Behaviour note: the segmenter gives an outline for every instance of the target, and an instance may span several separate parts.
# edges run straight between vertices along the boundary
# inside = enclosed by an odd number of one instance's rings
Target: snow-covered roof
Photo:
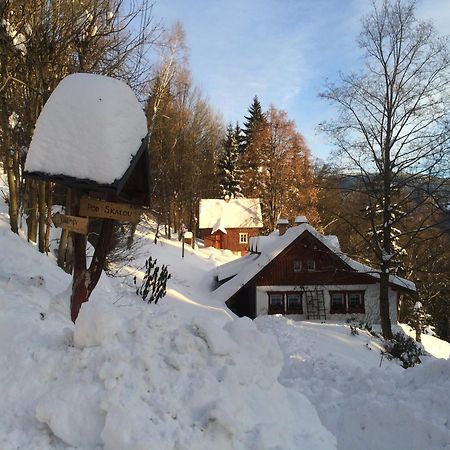
[[[337,236],[333,235],[323,235],[324,240],[328,242],[327,246],[335,251],[336,251],[340,252],[341,250],[339,240]]]
[[[237,259],[224,264],[216,268],[217,272],[218,281],[221,282],[225,280],[234,276],[242,270],[247,270],[247,264],[256,260],[260,256],[257,254],[247,254],[245,257],[241,257]]]
[[[136,97],[130,87],[123,82],[112,78],[93,74],[77,73],[68,76],[60,82],[46,103],[38,119],[25,164],[26,172],[46,174],[52,176],[63,176],[92,181],[99,184],[108,185],[123,177],[147,133],[147,124],[145,115]]]
[[[252,238],[250,242],[250,251],[258,251],[258,254],[250,253],[234,261],[232,261],[216,268],[218,281],[222,281],[234,276],[233,278],[216,289],[216,293],[224,298],[229,298],[237,292],[273,260],[286,248],[305,232],[308,232],[325,245],[331,251],[339,257],[352,269],[357,272],[366,274],[379,279],[380,275],[379,271],[352,259],[340,251],[340,247],[336,246],[337,236],[325,236],[316,231],[311,225],[305,223],[290,228],[281,236],[274,234],[263,237]],[[415,283],[397,276],[391,275],[390,282],[399,287],[414,291],[416,290]]]
[[[211,228],[213,233],[219,230],[226,233],[227,228],[259,228],[263,227],[260,203],[259,199],[234,198],[227,201],[222,199],[201,199],[199,210],[199,229],[207,229]]]
[[[307,216],[300,215],[296,217],[294,222],[295,224],[308,223],[308,221],[306,217]]]

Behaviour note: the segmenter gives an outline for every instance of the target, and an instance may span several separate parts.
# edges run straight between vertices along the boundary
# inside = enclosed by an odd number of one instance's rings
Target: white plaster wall
[[[312,290],[319,289],[324,291],[324,298],[327,320],[338,321],[345,321],[351,317],[364,322],[373,323],[380,323],[379,310],[379,284],[360,284],[358,285],[335,285],[317,286],[313,285],[309,286],[258,286],[256,289],[256,316],[263,315],[268,313],[268,292],[272,291],[279,292]],[[350,290],[360,291],[364,291],[365,309],[365,314],[330,314],[330,291],[352,291]],[[397,292],[389,288],[390,317],[392,323],[397,323]],[[300,315],[293,315],[293,318],[300,320],[306,320],[306,307],[305,300],[303,297],[303,308],[304,314]]]

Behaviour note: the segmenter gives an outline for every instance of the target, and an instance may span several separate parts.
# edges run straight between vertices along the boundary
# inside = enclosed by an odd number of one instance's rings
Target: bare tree
[[[446,40],[439,37],[431,24],[418,20],[415,16],[415,2],[410,0],[387,0],[374,3],[372,12],[364,18],[358,44],[364,53],[365,67],[359,74],[342,75],[339,85],[329,84],[321,96],[336,106],[340,114],[336,120],[322,124],[322,129],[331,136],[337,146],[342,168],[351,173],[359,174],[352,188],[364,194],[367,206],[361,215],[365,218],[363,226],[354,226],[355,230],[366,243],[380,269],[380,307],[382,330],[385,338],[392,338],[388,296],[390,275],[399,269],[399,258],[419,234],[433,225],[436,202],[430,200],[441,187],[449,173],[448,151],[450,136],[449,68],[450,62]],[[408,218],[419,210],[428,210],[413,227],[408,227]]]
[[[34,241],[39,240],[39,251],[48,251],[49,243],[50,209],[48,200],[52,198],[53,185],[34,181],[23,182],[22,172],[26,149],[29,145],[37,118],[46,101],[61,79],[73,72],[89,72],[113,76],[123,80],[133,87],[138,94],[143,94],[148,83],[148,77],[151,69],[150,58],[151,46],[159,36],[159,27],[152,19],[152,6],[149,0],[130,2],[123,0],[88,0],[80,3],[67,0],[4,0],[0,5],[0,102],[2,106],[0,121],[0,154],[7,168],[9,187],[10,222],[13,231],[18,232],[21,211],[27,215],[28,239]],[[67,231],[62,231],[59,261],[63,266],[69,240]],[[16,115],[17,119],[11,120]]]
[[[167,35],[166,44],[163,48],[161,65],[155,73],[146,109],[150,133],[149,146],[151,150],[150,166],[151,172],[153,205],[161,214],[165,223],[166,235],[170,237],[171,227],[180,234],[184,224],[193,230],[196,225],[196,215],[200,198],[211,195],[218,186],[213,175],[221,142],[223,130],[222,123],[203,98],[199,90],[194,87],[187,67],[183,31],[177,24]]]

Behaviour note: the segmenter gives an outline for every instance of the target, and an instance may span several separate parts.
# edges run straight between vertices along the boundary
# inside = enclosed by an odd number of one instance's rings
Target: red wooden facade
[[[334,253],[327,248],[324,244],[307,232],[301,235],[276,258],[263,268],[254,281],[255,286],[310,285],[323,285],[373,284],[378,281],[367,274],[357,272],[352,269],[346,264]]]
[[[361,273],[354,270],[318,239],[306,231],[300,236],[240,289],[225,303],[239,316],[256,317],[256,286],[273,286],[272,294],[277,292],[277,287],[286,286],[311,286],[344,285],[377,284],[378,280],[366,273]],[[283,291],[284,296],[289,292]],[[396,286],[392,285],[393,290]]]
[[[213,247],[217,249],[228,249],[234,252],[241,252],[242,256],[246,254],[248,249],[248,243],[251,237],[259,236],[260,233],[259,228],[227,228],[227,234],[219,230],[212,234],[211,235],[212,228],[202,230],[201,229],[205,247]]]

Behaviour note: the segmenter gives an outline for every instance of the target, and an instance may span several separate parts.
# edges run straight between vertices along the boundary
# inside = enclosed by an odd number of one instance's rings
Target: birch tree
[[[355,227],[355,231],[364,239],[380,271],[380,308],[382,331],[385,338],[392,338],[388,293],[390,276],[399,269],[398,260],[420,233],[433,226],[436,204],[432,200],[449,175],[450,106],[449,97],[450,78],[449,73],[450,62],[447,41],[439,36],[431,24],[415,18],[415,2],[408,0],[387,0],[374,3],[372,11],[363,19],[358,44],[364,54],[364,66],[360,73],[343,74],[338,84],[329,84],[321,96],[337,107],[338,116],[335,120],[322,124],[322,128],[333,140],[337,148],[342,170],[358,175],[358,182],[355,186],[365,197],[367,206],[361,213],[365,225]],[[420,209],[421,220],[409,229],[406,221]]]

